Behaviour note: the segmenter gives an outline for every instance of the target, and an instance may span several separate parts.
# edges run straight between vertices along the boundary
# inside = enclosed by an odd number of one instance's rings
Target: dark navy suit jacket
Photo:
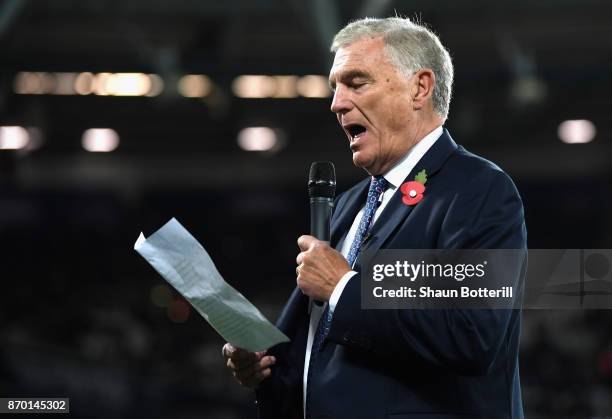
[[[336,306],[330,331],[321,349],[317,363],[322,369],[310,390],[312,397],[312,418],[356,419],[485,418],[523,418],[518,366],[520,310],[361,310],[360,267],[362,254],[382,249],[526,249],[526,234],[522,201],[511,179],[498,167],[458,146],[445,131],[417,164],[405,181],[413,180],[417,172],[425,168],[428,175],[424,197],[418,204],[409,207],[401,202],[402,194],[397,191],[374,224],[354,267],[358,273],[350,279]],[[277,358],[272,375],[262,382],[256,393],[260,419],[295,419],[303,417],[302,377],[309,321],[308,298],[295,288],[276,325],[292,340],[268,350]],[[338,197],[333,215],[331,245],[336,247],[346,234],[365,201],[370,181],[369,177]],[[524,275],[524,265],[516,271]]]

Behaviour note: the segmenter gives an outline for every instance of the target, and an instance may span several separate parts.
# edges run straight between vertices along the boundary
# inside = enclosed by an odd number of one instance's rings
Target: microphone
[[[333,207],[333,202],[335,194],[336,184],[335,168],[332,162],[313,162],[310,168],[308,186],[308,192],[310,200],[310,213],[311,235],[322,241],[330,243],[330,224]]]
[[[310,200],[310,213],[311,235],[320,240],[330,243],[330,225],[336,186],[335,168],[332,162],[313,162],[310,168],[308,186],[308,192]],[[318,307],[324,303],[320,301],[313,301]],[[312,298],[309,303],[312,304]]]

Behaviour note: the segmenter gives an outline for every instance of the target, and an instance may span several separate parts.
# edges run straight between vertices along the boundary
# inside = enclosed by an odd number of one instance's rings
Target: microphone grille
[[[333,198],[335,194],[336,183],[335,168],[332,162],[328,161],[324,161],[320,162],[313,162],[310,168],[308,185],[309,197],[316,197]]]

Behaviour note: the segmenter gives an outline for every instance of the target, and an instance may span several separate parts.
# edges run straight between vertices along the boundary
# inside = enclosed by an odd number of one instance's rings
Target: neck
[[[388,161],[384,166],[380,167],[375,171],[366,170],[371,176],[383,175],[391,169],[398,162],[417,144],[428,134],[438,127],[441,126],[444,121],[440,116],[432,112],[428,118],[415,121],[415,129],[408,135],[410,140],[406,142],[406,147],[401,153],[397,153],[395,157],[392,161]]]
[[[427,118],[419,121],[415,135],[413,136],[414,140],[410,148],[419,142],[428,134],[438,127],[442,125],[444,121],[442,117],[433,112]]]
[[[416,128],[410,136],[410,140],[407,144],[406,149],[394,161],[387,165],[383,173],[385,173],[389,170],[402,159],[407,155],[414,146],[420,142],[430,133],[437,128],[442,125],[443,119],[436,114],[432,114],[434,115],[426,121],[422,120],[418,121]]]

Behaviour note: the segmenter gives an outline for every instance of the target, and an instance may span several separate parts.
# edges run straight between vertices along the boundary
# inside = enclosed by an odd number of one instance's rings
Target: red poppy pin
[[[406,182],[401,185],[400,190],[404,196],[403,196],[402,200],[404,204],[411,206],[416,204],[422,200],[424,191],[426,189],[424,185],[427,181],[427,176],[426,171],[427,170],[423,169],[415,176],[415,180],[413,181]]]

